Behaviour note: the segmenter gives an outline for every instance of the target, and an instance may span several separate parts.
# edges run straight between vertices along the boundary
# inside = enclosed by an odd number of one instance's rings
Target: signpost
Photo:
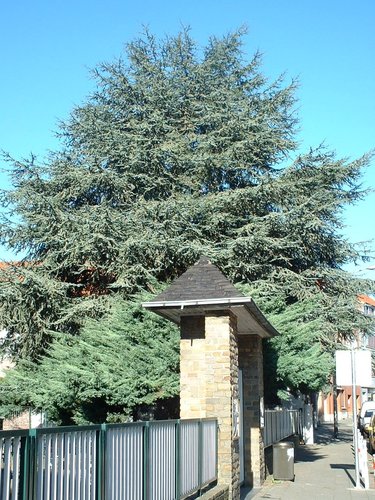
[[[356,386],[356,358],[354,349],[352,347],[350,352],[351,358],[352,388],[352,404],[353,426],[354,447],[355,453],[355,461],[356,483],[356,488],[360,488],[359,465],[358,437],[357,420],[357,416],[358,412],[357,409]]]
[[[352,344],[351,350],[344,350],[336,351],[336,381],[337,385],[352,385],[352,403],[353,425],[353,431],[355,458],[356,488],[361,488],[360,479],[359,456],[359,444],[357,422],[357,409],[356,386],[367,387],[371,385],[371,355],[370,351],[364,350],[355,350]],[[351,369],[349,370],[349,365]]]

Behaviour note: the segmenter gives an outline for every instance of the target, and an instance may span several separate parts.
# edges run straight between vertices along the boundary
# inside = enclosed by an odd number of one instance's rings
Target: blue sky
[[[19,158],[34,153],[41,158],[49,151],[59,147],[55,134],[59,120],[67,118],[73,107],[81,103],[94,87],[88,71],[98,63],[111,60],[121,55],[124,44],[140,34],[144,25],[159,36],[177,33],[182,26],[190,26],[193,37],[203,46],[211,34],[219,36],[244,25],[248,27],[244,48],[249,57],[258,49],[263,53],[263,71],[271,80],[285,71],[287,83],[294,77],[300,78],[299,105],[301,151],[324,142],[340,156],[354,158],[375,147],[375,64],[375,2],[371,0],[230,0],[170,1],[90,0],[19,0],[19,2],[3,2],[0,30],[1,77],[0,82],[0,148]],[[353,242],[375,239],[375,193],[370,193],[363,202],[345,211],[345,235]],[[370,188],[375,186],[374,164],[364,174],[363,185]],[[375,265],[375,260],[355,270],[375,278],[375,272],[365,272],[366,265]],[[10,258],[9,254],[0,249],[0,258]],[[5,176],[0,176],[1,185],[6,186]]]

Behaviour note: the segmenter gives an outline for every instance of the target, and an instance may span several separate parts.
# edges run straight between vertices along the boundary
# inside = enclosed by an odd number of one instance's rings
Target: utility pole
[[[333,434],[334,438],[338,438],[338,418],[337,397],[337,390],[336,375],[336,371],[333,375],[332,382],[332,390],[333,410],[333,425],[334,423]]]
[[[352,413],[353,441],[355,460],[356,488],[361,489],[360,476],[359,448],[360,440],[359,432],[357,426],[357,407],[356,386],[369,386],[371,379],[371,354],[369,350],[357,349],[353,342],[350,349],[336,351],[336,383],[345,386],[351,385],[352,389]],[[350,370],[348,369],[350,365]],[[362,441],[361,446],[362,449]]]
[[[358,440],[357,417],[357,411],[356,388],[356,369],[355,350],[352,344],[351,351],[351,360],[352,382],[352,403],[353,425],[354,446],[355,460],[356,486],[356,488],[361,488],[359,470],[359,459]]]

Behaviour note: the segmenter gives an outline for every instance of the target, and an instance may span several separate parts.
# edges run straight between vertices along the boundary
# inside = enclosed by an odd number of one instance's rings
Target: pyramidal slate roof
[[[244,297],[242,293],[233,286],[233,285],[219,269],[215,265],[211,263],[208,257],[202,256],[197,263],[192,266],[169,286],[166,290],[149,302],[165,302],[218,299]]]
[[[225,311],[230,309],[237,318],[237,334],[242,335],[254,334],[264,337],[272,337],[278,333],[260,311],[251,297],[244,296],[226,277],[207,257],[201,257],[197,263],[190,268],[178,278],[163,292],[150,301],[141,304],[147,309],[177,324],[181,324],[181,317],[189,315],[204,315],[213,311]]]

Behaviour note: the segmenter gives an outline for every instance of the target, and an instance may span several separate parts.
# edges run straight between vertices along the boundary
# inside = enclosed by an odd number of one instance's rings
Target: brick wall
[[[229,500],[229,486],[217,485],[199,497],[200,500]]]
[[[194,418],[217,417],[219,426],[219,444],[218,455],[219,459],[218,476],[219,483],[228,484],[230,489],[230,498],[239,498],[239,478],[240,472],[239,437],[233,433],[238,407],[238,368],[242,368],[243,382],[243,417],[244,461],[245,483],[252,486],[259,486],[263,483],[265,476],[264,448],[262,433],[259,427],[260,415],[260,399],[263,395],[263,360],[262,339],[256,335],[237,336],[236,318],[229,310],[200,316],[183,317],[181,321],[181,356],[180,361],[181,383],[181,418]]]
[[[238,348],[236,330],[236,317],[228,312],[209,313],[204,317],[183,317],[181,323],[181,346],[180,357],[181,389],[181,418],[192,418],[217,417],[219,426],[218,443],[218,482],[229,485],[230,493],[230,498],[239,498],[239,441],[232,435],[233,421],[233,405],[238,395]]]
[[[207,382],[204,374],[206,365],[205,344],[205,318],[202,316],[181,317],[180,363],[180,418],[204,418],[206,415],[206,386]]]
[[[29,412],[24,412],[10,419],[4,419],[3,424],[3,430],[10,430],[29,429],[30,421],[30,419]]]
[[[263,483],[265,476],[264,447],[262,433],[259,427],[260,423],[260,399],[263,395],[263,358],[262,339],[255,335],[239,336],[239,365],[242,370],[243,382],[243,403],[244,461],[245,483],[255,487],[259,486]]]

